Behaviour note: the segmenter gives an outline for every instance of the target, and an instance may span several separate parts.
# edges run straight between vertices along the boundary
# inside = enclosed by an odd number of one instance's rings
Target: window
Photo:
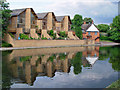
[[[88,34],[89,35],[91,35],[89,31]]]
[[[95,32],[95,35],[97,35],[97,32]]]
[[[20,21],[20,16],[18,16],[17,19],[17,23],[21,22]]]

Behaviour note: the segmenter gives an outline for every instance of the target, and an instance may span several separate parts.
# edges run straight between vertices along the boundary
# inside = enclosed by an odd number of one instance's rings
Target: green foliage
[[[110,38],[106,36],[101,35],[100,38],[100,40],[110,40]]]
[[[20,40],[21,39],[29,40],[29,39],[28,35],[22,34],[22,33],[18,36],[20,36]]]
[[[27,56],[25,57],[20,57],[20,61],[22,62],[30,60],[32,57],[31,56]]]
[[[12,45],[4,41],[2,41],[2,47],[14,47]]]
[[[13,38],[15,38],[15,36],[11,33],[8,34]]]
[[[60,40],[64,40],[66,38],[62,37],[60,37],[56,39]]]
[[[114,46],[116,47],[112,46],[114,47],[100,47],[100,49],[99,53],[100,51],[99,56],[99,60],[105,60],[109,58],[110,58],[109,63],[113,64],[112,65],[112,68],[116,71],[120,71],[120,57],[119,53],[120,49],[119,46]]]
[[[53,30],[51,30],[47,32],[53,39],[56,39],[56,32],[55,34]]]
[[[108,88],[117,88],[115,89],[119,88],[120,88],[120,79],[110,85]],[[118,89],[118,90],[119,90],[120,89]]]
[[[2,56],[6,56],[12,53],[12,50],[7,50],[9,51],[2,51]]]
[[[67,55],[63,53],[60,53],[59,56],[60,61],[61,60],[65,60],[65,59]]]
[[[2,13],[2,20],[0,17],[0,24],[2,24],[2,35],[3,37],[5,32],[6,33],[8,28],[9,22],[9,18],[10,20],[11,14],[9,13],[13,12],[9,9],[9,2],[8,4],[5,0],[1,0],[0,3],[1,8],[0,9],[1,12],[0,13]]]
[[[111,40],[115,41],[120,42],[120,15],[116,16],[113,20],[113,22],[110,26],[111,28],[108,32],[108,36],[109,36]]]
[[[110,27],[109,25],[105,24],[100,24],[96,27],[98,28],[100,32],[105,32],[109,31]]]
[[[47,38],[42,35],[42,39],[41,37],[42,40],[47,40]]]
[[[67,33],[66,35],[65,31],[60,31],[59,36],[65,38],[67,37]]]
[[[53,55],[49,57],[48,61],[54,62],[53,61],[56,57],[56,55],[54,53]]]
[[[83,21],[87,23],[85,24],[92,24],[92,21],[94,21],[90,18],[84,18],[84,20]]]
[[[74,73],[77,74],[81,73],[82,69],[82,52],[78,52],[72,60],[71,62],[73,67],[74,67]]]
[[[83,23],[83,20],[81,15],[76,14],[74,17],[74,20],[73,18],[71,28],[74,32],[75,30],[75,32],[78,38],[79,37],[81,40],[82,38],[82,32],[81,27]]]

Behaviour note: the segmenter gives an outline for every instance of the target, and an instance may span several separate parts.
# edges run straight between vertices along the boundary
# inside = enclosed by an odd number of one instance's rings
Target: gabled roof
[[[16,9],[12,10],[11,15],[12,16],[18,16],[19,15],[27,9],[29,8],[24,8],[22,9]],[[37,17],[37,16],[33,9],[31,8],[30,8],[34,13],[35,16]]]
[[[86,57],[86,59],[92,66],[98,59],[98,57]]]
[[[22,12],[26,10],[26,8],[22,9],[16,9],[12,10],[11,15],[13,16],[17,16],[22,13]]]
[[[38,19],[44,19],[44,18],[48,13],[49,12],[45,13],[37,13]]]
[[[99,32],[99,31],[95,25],[93,24],[85,31],[94,31]]]
[[[64,19],[65,16],[56,16],[57,21],[60,22]]]
[[[81,27],[83,31],[84,29],[85,33],[87,31],[95,31],[99,32],[98,28],[93,24],[83,24]]]
[[[83,24],[81,27],[82,29],[86,31],[91,25],[92,24]]]

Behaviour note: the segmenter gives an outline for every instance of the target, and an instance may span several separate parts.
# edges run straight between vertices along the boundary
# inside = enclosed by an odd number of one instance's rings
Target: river
[[[113,82],[117,80],[118,80],[118,73],[120,70],[120,56],[119,52],[120,50],[119,46],[106,46],[102,47],[96,46],[91,46],[87,47],[74,47],[58,48],[54,48],[34,49],[19,50],[7,51],[2,51],[2,87],[5,88],[104,88],[111,84]]]

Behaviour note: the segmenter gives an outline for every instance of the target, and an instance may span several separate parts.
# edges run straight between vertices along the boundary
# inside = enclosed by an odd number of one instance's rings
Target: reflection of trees
[[[119,51],[120,53],[120,48],[118,47],[114,47],[110,49],[110,53],[111,51],[110,55],[111,53],[109,62],[112,63],[112,68],[116,71],[120,71],[120,55]]]
[[[75,74],[79,74],[81,72],[82,68],[82,52],[78,52],[72,60],[71,63],[72,64],[74,68],[74,72]]]
[[[12,85],[11,81],[12,77],[11,71],[10,71],[7,63],[4,57],[3,56],[2,67],[2,88],[10,88],[11,84]]]
[[[108,57],[109,59],[110,53],[109,49],[112,47],[100,47],[99,60],[106,60]]]
[[[120,50],[119,46],[115,46],[113,47],[101,47],[100,50],[99,60],[104,60],[108,58],[110,58],[109,63],[113,64],[112,65],[112,68],[117,71],[120,71],[120,56],[119,52]]]

